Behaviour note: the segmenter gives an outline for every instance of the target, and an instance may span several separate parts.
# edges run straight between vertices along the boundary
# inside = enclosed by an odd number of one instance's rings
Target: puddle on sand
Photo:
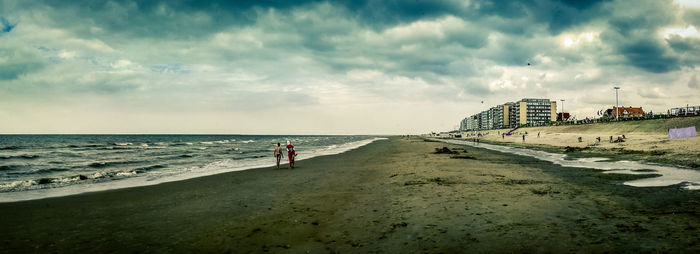
[[[651,187],[666,186],[683,183],[685,184],[683,188],[691,190],[700,190],[700,171],[669,166],[649,164],[633,161],[613,161],[608,158],[595,157],[572,159],[565,154],[553,153],[543,151],[481,143],[477,145],[470,141],[462,140],[433,139],[433,140],[448,143],[483,148],[496,151],[510,153],[525,156],[532,157],[566,167],[588,168],[602,170],[606,173],[629,174],[634,175],[657,174],[661,176],[640,179],[624,182],[625,185],[637,187]]]

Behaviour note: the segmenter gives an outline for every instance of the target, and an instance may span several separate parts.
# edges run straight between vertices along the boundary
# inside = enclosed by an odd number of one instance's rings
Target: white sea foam
[[[120,172],[116,173],[115,177],[116,176],[120,177],[131,176],[135,175],[138,173],[135,171],[131,171],[127,172]]]
[[[20,181],[15,181],[7,183],[1,184],[0,185],[0,189],[5,190],[12,190],[18,188],[25,188],[37,184],[37,182],[33,180],[22,180]]]
[[[657,174],[661,176],[640,179],[624,182],[625,185],[640,187],[652,187],[667,186],[677,184],[685,184],[684,189],[695,190],[700,189],[700,171],[691,169],[632,161],[612,161],[608,158],[589,158],[569,159],[566,154],[552,153],[536,150],[489,144],[475,144],[471,141],[442,139],[432,139],[434,140],[453,144],[466,145],[525,156],[532,157],[566,167],[588,168],[602,170],[606,173],[631,174],[637,175],[648,174]]]

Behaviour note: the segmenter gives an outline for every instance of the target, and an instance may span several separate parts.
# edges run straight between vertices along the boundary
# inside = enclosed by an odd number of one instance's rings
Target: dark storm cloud
[[[631,65],[635,66],[650,72],[661,73],[679,69],[681,61],[677,57],[668,55],[668,53],[665,46],[656,40],[640,40],[629,43],[626,43],[619,45],[619,52],[625,56]]]
[[[316,0],[294,1],[197,1],[184,0],[174,1],[151,0],[134,1],[44,1],[43,4],[52,8],[47,14],[53,16],[54,21],[78,28],[83,35],[92,35],[96,32],[89,30],[90,26],[97,26],[109,33],[141,37],[190,38],[210,34],[231,26],[247,26],[255,24],[261,12],[272,10],[283,12],[310,8],[315,4],[328,3],[343,10],[340,14],[348,17],[364,27],[378,30],[423,19],[432,19],[450,15],[474,21],[480,20],[489,16],[495,16],[510,20],[525,18],[529,20],[525,25],[530,24],[546,25],[552,33],[556,34],[572,26],[583,23],[605,12],[601,7],[601,1],[561,1],[539,0],[507,1],[480,1],[467,5],[462,1],[409,0],[405,1],[389,0],[323,1]],[[29,8],[43,5],[32,1],[19,4]],[[524,33],[523,28],[509,31]],[[502,25],[504,31],[512,28]],[[65,19],[66,15],[74,18]]]
[[[602,41],[611,46],[615,53],[622,55],[626,59],[625,63],[651,73],[663,73],[680,69],[684,66],[693,67],[696,63],[692,60],[692,56],[685,56],[683,48],[690,48],[689,41],[676,38],[665,40],[658,36],[659,29],[674,23],[676,19],[675,15],[676,11],[672,6],[665,2],[659,1],[652,1],[631,10],[636,10],[635,15],[619,15],[608,20],[609,28],[601,34]]]
[[[257,20],[259,13],[269,9],[284,12],[295,9],[305,9],[316,3],[326,3],[326,1],[311,0],[303,1],[193,1],[186,0],[174,1],[151,0],[136,1],[45,1],[44,4],[55,9],[49,14],[59,17],[72,16],[84,23],[101,27],[111,33],[142,37],[152,37],[187,38],[209,34],[231,26],[244,26],[253,25]],[[410,22],[423,18],[437,17],[448,14],[452,14],[460,10],[459,1],[431,1],[427,0],[395,1],[365,0],[367,1],[345,1],[329,2],[333,5],[341,7],[347,11],[347,15],[365,26],[377,28],[385,28],[396,24]],[[77,20],[66,20],[53,18],[57,21],[75,25]],[[23,3],[28,7],[35,6],[37,2]],[[83,30],[83,34],[90,34],[90,30]]]
[[[700,65],[700,38],[688,37],[684,38],[676,35],[672,35],[666,40],[669,45],[679,56],[680,60],[684,66],[692,67]]]
[[[13,24],[9,21],[3,17],[0,16],[0,35],[1,37],[4,33],[8,33],[14,29],[14,27],[18,24]]]
[[[460,5],[460,1],[442,1],[420,0],[407,1],[393,0],[360,0],[358,1],[341,1],[341,4],[345,6],[353,16],[359,19],[364,25],[377,28],[384,28],[388,26],[404,23],[409,23],[417,20],[429,18],[435,18],[446,15],[462,16],[464,13],[464,7]]]
[[[45,67],[46,63],[43,59],[33,52],[29,50],[16,49],[12,48],[5,48],[0,45],[0,80],[13,80],[18,78],[23,75],[40,70]]]
[[[694,60],[682,59],[672,51],[684,50],[695,46],[692,41],[672,39],[667,41],[649,36],[660,27],[671,22],[674,14],[663,8],[644,7],[660,11],[641,15],[621,15],[615,18],[609,9],[609,1],[564,1],[542,0],[503,1],[499,0],[466,2],[460,1],[432,1],[424,0],[402,1],[391,0],[323,1],[195,1],[185,0],[169,1],[155,0],[133,1],[79,1],[19,2],[19,6],[41,10],[52,18],[45,24],[72,30],[75,35],[85,39],[100,38],[117,47],[130,41],[144,38],[189,41],[207,40],[217,33],[248,27],[259,28],[262,36],[279,33],[297,37],[282,43],[268,40],[261,43],[268,50],[309,52],[315,60],[328,63],[331,68],[342,72],[354,68],[376,68],[396,73],[421,72],[442,75],[454,74],[449,67],[453,62],[465,57],[480,56],[499,64],[514,66],[522,65],[539,53],[551,51],[551,46],[527,41],[533,38],[558,34],[571,28],[598,20],[608,20],[609,28],[602,33],[602,39],[629,64],[649,72],[658,73],[676,70],[684,66],[694,66]],[[437,20],[445,17],[454,17],[470,25],[444,32],[444,36],[422,37],[412,40],[387,40],[385,45],[368,43],[358,38],[337,39],[368,31],[380,34],[388,29],[418,21]],[[249,53],[234,51],[219,54],[231,58],[268,54],[260,51]],[[267,25],[263,19],[268,16],[286,23],[283,27]],[[489,46],[489,35],[503,32],[503,38],[495,42],[497,46]],[[416,46],[422,53],[398,51],[403,46]],[[452,43],[465,49],[460,51],[446,50]],[[564,59],[578,61],[582,58],[570,53]],[[318,11],[320,5],[333,6],[323,13]],[[308,12],[306,17],[293,17],[295,12]],[[695,17],[691,11],[686,11],[685,17]],[[363,57],[366,61],[352,61]],[[651,2],[658,6],[666,3]]]
[[[680,53],[687,52],[700,48],[700,39],[696,38],[684,38],[680,36],[676,35],[672,35],[667,39],[666,40],[667,42],[673,50]]]
[[[526,23],[526,25],[539,24],[543,24],[547,26],[550,33],[557,34],[573,26],[584,23],[608,13],[602,6],[602,4],[610,1],[606,0],[575,1],[526,0],[518,1],[500,0],[495,0],[491,1],[477,1],[479,14],[493,15],[509,19],[517,19],[526,18],[532,21]]]

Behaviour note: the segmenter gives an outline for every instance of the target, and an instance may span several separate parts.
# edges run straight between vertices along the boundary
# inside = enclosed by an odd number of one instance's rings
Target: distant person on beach
[[[277,146],[275,147],[274,154],[276,158],[276,163],[278,170],[280,167],[280,162],[282,157],[283,159],[282,150],[281,152],[281,147],[280,143],[277,143]]]
[[[522,141],[525,142],[525,135],[522,135]]]
[[[537,137],[539,138],[540,136],[540,132],[538,131]]]
[[[294,168],[295,158],[296,154],[294,148],[294,147],[291,143],[291,141],[287,140],[287,145],[286,147],[288,152],[289,162],[289,168],[292,169]]]

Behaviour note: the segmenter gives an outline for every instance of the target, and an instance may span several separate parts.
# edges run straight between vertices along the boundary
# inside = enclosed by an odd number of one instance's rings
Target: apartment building
[[[538,126],[549,125],[551,122],[556,121],[556,101],[551,101],[548,99],[541,99],[525,98],[513,104],[514,106],[512,112],[515,117],[512,126]]]

